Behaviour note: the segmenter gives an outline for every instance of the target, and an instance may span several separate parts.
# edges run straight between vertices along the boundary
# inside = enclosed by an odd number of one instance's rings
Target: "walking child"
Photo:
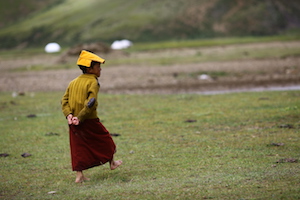
[[[69,126],[70,145],[72,165],[72,170],[77,172],[75,182],[78,183],[88,180],[84,175],[82,171],[90,168],[104,164],[108,162],[111,170],[115,169],[122,164],[122,160],[114,161],[114,155],[116,151],[116,146],[109,132],[100,121],[97,114],[97,108],[98,104],[97,99],[98,93],[100,86],[98,82],[98,78],[101,74],[101,64],[105,63],[104,59],[86,50],[82,50],[77,61],[77,64],[83,73],[79,76],[70,82],[62,99],[62,110],[68,122]]]

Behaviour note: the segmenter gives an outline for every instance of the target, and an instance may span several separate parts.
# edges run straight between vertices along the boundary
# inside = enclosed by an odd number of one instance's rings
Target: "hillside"
[[[279,34],[296,29],[300,30],[300,4],[292,0],[251,0],[247,1],[239,0],[179,0],[175,1],[171,0],[133,0],[129,1],[121,0],[87,0],[83,1],[79,0],[52,0],[42,1],[35,5],[34,0],[27,0],[25,1],[15,0],[11,1],[2,2],[0,20],[2,22],[0,32],[0,39],[1,49],[14,47],[43,46],[49,42],[58,42],[64,45],[74,45],[79,43],[101,41],[109,43],[114,40],[126,38],[135,42],[207,38],[229,36],[247,36],[251,35],[258,36]],[[14,2],[16,6],[12,6],[12,2]]]
[[[0,1],[0,28],[7,26],[22,20],[30,15],[34,14],[38,11],[42,12],[43,10],[55,5],[61,2],[61,0],[45,0],[41,1],[27,0],[11,0],[7,1]]]

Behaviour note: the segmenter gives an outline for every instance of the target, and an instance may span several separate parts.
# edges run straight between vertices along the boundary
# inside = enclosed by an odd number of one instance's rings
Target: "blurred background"
[[[63,91],[69,81],[80,73],[76,66],[76,59],[82,49],[87,49],[93,51],[106,59],[106,66],[102,80],[108,84],[102,87],[103,92],[112,92],[134,93],[139,92],[164,93],[193,92],[232,89],[243,87],[294,86],[300,84],[300,2],[293,0],[145,0],[84,0],[11,0],[0,2],[0,87],[0,91]],[[37,84],[41,82],[39,76],[43,77],[43,84]]]
[[[23,48],[33,46],[42,46],[54,41],[64,46],[71,46],[81,43],[100,41],[110,44],[114,41],[125,38],[131,41],[140,42],[191,39],[240,36],[258,36],[275,35],[300,31],[300,2],[293,0],[175,0],[133,0],[129,1],[121,0],[87,0],[83,1],[79,0],[10,0],[0,2],[0,39],[1,49],[8,48]]]

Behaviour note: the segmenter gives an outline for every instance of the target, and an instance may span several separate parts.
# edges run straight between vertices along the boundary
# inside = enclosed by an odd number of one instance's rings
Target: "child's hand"
[[[67,117],[68,123],[69,125],[73,125],[71,124],[75,125],[79,125],[80,122],[78,118],[77,117],[73,117],[72,113],[71,115],[70,113]]]
[[[77,117],[73,117],[72,120],[72,124],[75,125],[79,125],[79,121],[80,122],[78,118]]]
[[[70,126],[73,122],[72,121],[73,118],[73,115],[71,114],[70,113],[67,117],[68,123]]]

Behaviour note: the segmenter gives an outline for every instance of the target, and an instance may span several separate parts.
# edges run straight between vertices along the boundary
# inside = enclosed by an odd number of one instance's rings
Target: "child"
[[[113,157],[116,150],[115,144],[110,134],[102,124],[97,115],[97,97],[100,86],[97,79],[101,74],[101,64],[105,64],[105,60],[94,54],[88,51],[82,50],[78,59],[77,64],[83,73],[75,79],[71,81],[62,99],[62,111],[68,121],[69,127],[70,143],[72,166],[73,171],[77,171],[75,182],[79,183],[89,179],[84,176],[82,171],[108,162],[110,163],[110,169],[113,170],[122,164],[122,160],[114,161]]]

